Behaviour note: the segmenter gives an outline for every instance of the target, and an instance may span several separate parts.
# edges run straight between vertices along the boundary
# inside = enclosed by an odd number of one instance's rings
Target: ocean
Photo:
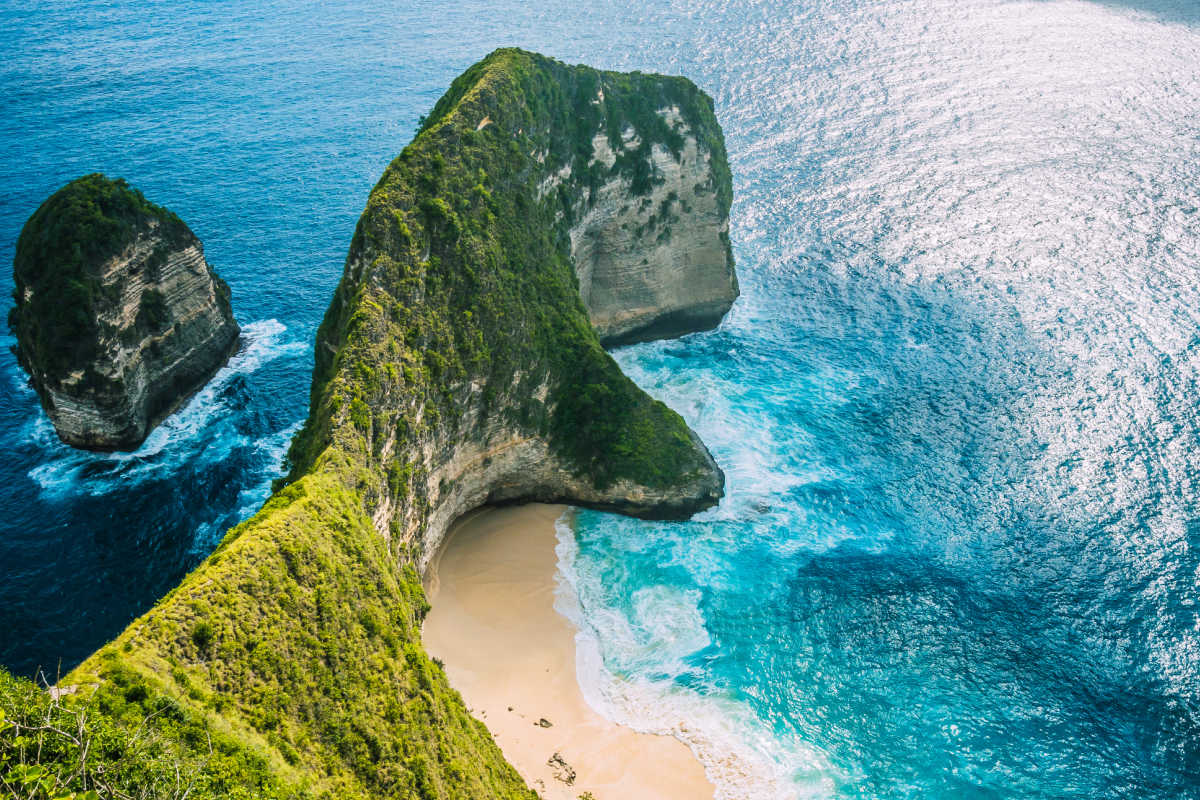
[[[59,444],[2,337],[0,382],[0,664],[22,675],[66,671],[154,603],[266,498],[290,438],[305,415],[315,335],[368,191],[454,76],[495,47],[514,45],[592,66],[685,74],[711,93],[726,134],[734,180],[731,233],[743,294],[718,331],[615,351],[622,368],[696,427],[728,475],[725,502],[686,524],[647,523],[594,512],[571,513],[559,523],[560,609],[580,626],[578,675],[588,701],[616,721],[678,736],[702,758],[722,798],[984,799],[1017,798],[1200,798],[1200,49],[1200,6],[1192,0],[842,0],[616,3],[163,2],[29,2],[0,6],[0,263],[10,264],[21,224],[55,188],[88,171],[123,177],[184,218],[203,241],[210,264],[229,282],[247,345],[214,381],[132,455],[86,455]],[[12,277],[0,277],[6,314]]]

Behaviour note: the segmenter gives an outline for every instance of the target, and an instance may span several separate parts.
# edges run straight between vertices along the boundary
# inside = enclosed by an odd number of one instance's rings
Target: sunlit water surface
[[[87,456],[58,445],[9,354],[0,360],[0,482],[0,662],[21,672],[71,666],[153,602],[263,500],[289,437],[305,414],[312,341],[368,188],[454,75],[497,45],[518,44],[571,61],[688,74],[715,96],[736,180],[732,232],[744,295],[718,332],[620,350],[622,367],[696,426],[728,474],[723,506],[685,525],[650,524],[585,511],[560,527],[561,608],[581,625],[579,676],[590,701],[615,719],[680,736],[705,762],[722,798],[1200,798],[1200,279],[1200,8],[1190,0],[992,2],[988,0],[816,0],[796,3],[555,4],[260,4],[29,4],[1,9],[0,262],[10,263],[19,226],[48,192],[86,170],[125,176],[189,221],[232,290],[247,347],[207,389],[132,456]]]

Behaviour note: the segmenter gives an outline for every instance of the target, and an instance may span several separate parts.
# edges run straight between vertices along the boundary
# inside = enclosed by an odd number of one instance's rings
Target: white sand
[[[557,560],[555,522],[564,510],[561,506],[532,505],[483,511],[456,524],[442,552],[429,568],[425,584],[433,608],[424,623],[423,636],[429,654],[442,660],[451,683],[461,694],[474,715],[486,723],[506,757],[545,800],[575,800],[586,791],[599,800],[710,800],[715,792],[701,765],[686,746],[674,738],[640,733],[605,720],[587,705],[577,684],[575,626],[553,609]],[[576,774],[572,783],[564,782],[568,769],[547,763],[557,755]],[[551,727],[537,725],[544,718]]]

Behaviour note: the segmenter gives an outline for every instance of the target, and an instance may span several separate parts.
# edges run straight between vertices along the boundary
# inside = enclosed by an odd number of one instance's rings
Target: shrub
[[[196,646],[201,650],[206,650],[212,641],[214,633],[212,624],[206,620],[196,623],[192,630],[192,639]]]

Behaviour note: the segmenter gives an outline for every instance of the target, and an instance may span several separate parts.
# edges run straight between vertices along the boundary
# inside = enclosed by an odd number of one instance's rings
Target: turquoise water
[[[259,4],[34,4],[0,9],[0,86],[7,105],[0,119],[0,262],[9,263],[18,228],[42,197],[76,174],[95,169],[126,177],[188,220],[234,292],[235,311],[251,333],[249,349],[163,433],[131,457],[79,455],[57,445],[7,352],[0,361],[0,482],[0,661],[21,671],[72,664],[146,608],[262,500],[291,430],[304,415],[312,340],[368,189],[451,78],[495,46],[517,44],[572,61],[688,74],[715,96],[736,179],[731,228],[744,294],[718,332],[618,351],[623,368],[693,423],[727,471],[729,494],[722,506],[685,525],[651,524],[583,511],[560,530],[561,608],[581,625],[579,675],[589,700],[615,719],[680,736],[705,762],[722,798],[1200,798],[1200,311],[1200,10],[1193,1],[816,0],[798,3],[550,4]]]

